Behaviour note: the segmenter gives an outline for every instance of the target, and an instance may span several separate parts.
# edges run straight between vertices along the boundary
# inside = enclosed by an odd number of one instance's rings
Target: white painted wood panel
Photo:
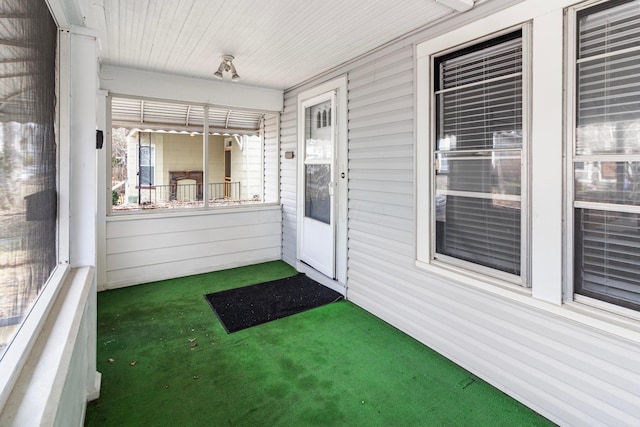
[[[322,77],[285,93],[285,108],[281,125],[283,146],[295,144],[295,98],[298,92],[320,83],[332,76],[347,73],[349,77],[349,160],[348,265],[347,296],[349,300],[417,339],[530,407],[562,425],[637,425],[640,420],[640,324],[632,321],[612,322],[607,314],[554,305],[534,298],[529,290],[520,288],[508,291],[476,286],[471,279],[459,282],[418,268],[416,262],[414,155],[415,146],[414,127],[414,61],[412,43],[445,33],[454,26],[441,24],[397,42],[343,67],[332,70]],[[283,205],[283,259],[295,266],[295,200],[293,190],[296,175],[283,163],[281,169],[281,194]],[[509,2],[488,2],[467,13],[457,21],[459,25],[477,18],[481,14],[491,15]]]
[[[252,109],[262,111],[282,111],[282,92],[278,90],[261,88],[239,84],[201,79],[181,77],[154,72],[131,70],[131,69],[103,66],[100,71],[100,88],[114,94],[180,101],[188,100],[194,103],[218,105],[224,107],[235,107],[241,109]]]
[[[170,263],[158,265],[136,267],[120,270],[108,271],[108,289],[124,287],[137,284],[157,281],[220,270],[275,260],[279,259],[279,248],[268,247],[263,249],[245,249],[241,254],[235,253],[217,255],[194,259],[181,260]]]
[[[297,227],[297,190],[296,186],[297,180],[297,147],[298,143],[297,138],[297,100],[296,95],[291,94],[284,99],[284,110],[281,116],[280,139],[281,160],[280,167],[280,199],[283,207],[282,250],[282,258],[288,263],[292,265],[296,265],[297,259],[297,237],[296,233]],[[288,151],[293,152],[296,157],[293,159],[284,159],[284,153]]]
[[[287,88],[313,77],[320,70],[325,70],[361,55],[397,37],[453,14],[451,9],[433,0],[396,0],[390,8],[389,2],[360,0],[326,0],[320,4],[313,2],[292,2],[288,0],[222,2],[201,0],[158,2],[139,2],[128,0],[117,0],[90,2],[75,0],[83,5],[76,15],[79,22],[72,22],[78,26],[85,19],[88,26],[99,29],[104,36],[102,42],[102,62],[107,65],[210,79],[219,65],[222,53],[236,56],[234,62],[242,82],[253,86]],[[56,4],[62,0],[49,0]]]
[[[107,223],[106,278],[106,289],[183,276],[280,259],[281,255],[281,242],[282,216],[280,206],[274,205],[239,209],[228,209],[224,211],[190,213],[171,215],[154,214],[123,216],[109,218]]]

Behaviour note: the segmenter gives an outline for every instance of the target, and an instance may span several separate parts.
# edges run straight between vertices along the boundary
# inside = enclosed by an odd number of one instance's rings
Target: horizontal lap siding
[[[420,341],[554,421],[569,425],[638,425],[640,418],[640,345],[554,313],[555,306],[545,311],[519,301],[531,299],[527,292],[514,292],[513,298],[504,297],[434,275],[416,266],[415,240],[429,236],[416,236],[414,165],[415,140],[414,129],[414,66],[413,47],[409,40],[402,40],[335,70],[324,78],[285,93],[285,110],[281,125],[281,198],[283,205],[283,258],[295,266],[296,225],[295,220],[295,162],[283,159],[283,151],[296,150],[297,94],[331,78],[346,74],[348,78],[348,261],[347,296],[349,300]],[[423,41],[426,36],[414,35],[410,41]]]
[[[153,217],[152,214],[144,217],[118,218],[107,223],[107,288],[112,288],[218,270],[233,267],[280,259],[281,243],[281,213],[279,207],[259,208],[250,211],[167,217]]]
[[[389,264],[394,270],[412,267],[415,230],[414,215],[413,153],[414,126],[413,121],[413,50],[411,46],[406,46],[384,56],[373,58],[349,72],[349,274],[371,274],[366,267],[352,261],[363,257],[375,264],[379,260],[393,261]],[[348,288],[350,294],[352,283],[349,279]]]
[[[639,348],[556,317],[443,280],[419,270],[415,265],[414,120],[413,51],[411,47],[399,46],[396,53],[387,52],[384,58],[372,57],[349,72],[349,204],[348,299],[416,338],[515,397],[557,421],[591,424],[596,420],[612,424],[632,423],[634,418],[640,416],[638,404],[640,369],[632,360],[640,355]],[[585,405],[593,409],[585,412]]]

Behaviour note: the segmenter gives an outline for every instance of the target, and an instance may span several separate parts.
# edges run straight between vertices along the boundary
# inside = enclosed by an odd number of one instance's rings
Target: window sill
[[[0,412],[4,406],[24,366],[33,347],[41,332],[63,284],[70,270],[69,265],[61,264],[56,267],[42,291],[0,360]]]
[[[15,382],[10,385],[6,401],[0,416],[12,421],[14,425],[51,425],[60,424],[59,420],[82,420],[87,398],[98,398],[100,383],[100,374],[94,371],[95,365],[95,302],[90,302],[95,298],[94,271],[92,267],[81,267],[67,270],[56,288],[58,292],[52,300],[46,301],[48,308],[46,315],[38,320],[41,327],[33,338],[34,343],[22,359],[27,362],[21,370],[17,371]]]
[[[107,221],[114,221],[153,216],[155,218],[185,217],[186,216],[203,216],[210,215],[249,212],[257,210],[266,210],[281,209],[281,203],[257,203],[255,204],[220,206],[177,209],[145,209],[117,212],[107,215]]]
[[[515,296],[531,298],[531,289],[520,286],[507,281],[477,273],[454,266],[442,263],[430,263],[418,260],[415,263],[418,268],[443,278],[449,280],[465,285],[471,286],[477,289],[492,293],[511,297]]]
[[[495,279],[470,273],[464,273],[445,267],[417,260],[415,265],[421,270],[460,286],[515,303],[521,304],[549,315],[560,317],[632,342],[640,345],[640,314],[631,316],[613,312],[611,306],[607,311],[600,303],[596,308],[595,304],[589,305],[582,301],[569,301],[559,305],[533,298],[531,288],[525,288]],[[623,310],[627,312],[631,310]]]

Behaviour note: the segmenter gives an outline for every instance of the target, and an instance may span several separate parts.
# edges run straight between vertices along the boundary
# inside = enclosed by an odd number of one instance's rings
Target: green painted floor
[[[411,338],[352,304],[344,301],[231,334],[226,333],[203,297],[206,293],[294,275],[296,271],[282,261],[257,265],[103,292],[98,294],[98,369],[102,374],[101,397],[88,405],[85,426],[466,426],[542,426],[552,424],[527,408]]]

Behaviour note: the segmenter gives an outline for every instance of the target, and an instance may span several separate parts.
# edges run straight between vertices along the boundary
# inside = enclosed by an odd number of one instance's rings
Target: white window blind
[[[577,21],[577,48],[576,71],[577,82],[575,147],[574,158],[574,208],[575,228],[574,267],[575,293],[640,310],[640,73],[640,0],[606,2],[578,12]]]
[[[516,275],[521,274],[521,170],[523,139],[522,106],[523,98],[522,72],[522,34],[520,30],[504,36],[436,58],[434,77],[436,122],[435,167],[435,200],[436,242],[434,259],[449,257]]]

